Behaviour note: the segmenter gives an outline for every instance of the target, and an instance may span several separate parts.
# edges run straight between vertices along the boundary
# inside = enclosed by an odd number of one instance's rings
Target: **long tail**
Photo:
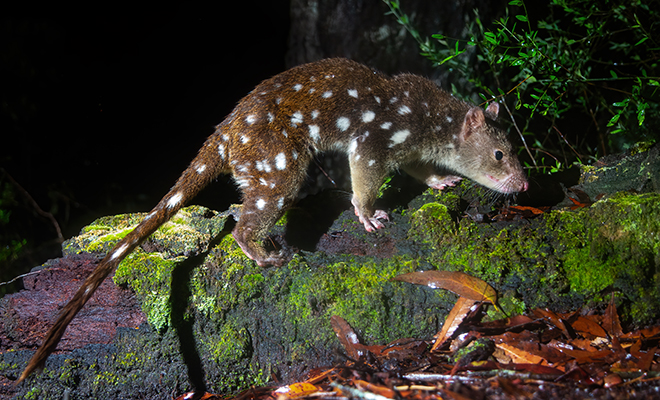
[[[16,384],[21,382],[37,369],[43,369],[46,359],[55,349],[68,325],[91,297],[99,286],[121,261],[162,225],[166,222],[189,201],[221,173],[227,172],[227,164],[221,161],[214,143],[218,135],[212,135],[208,140],[197,156],[168,193],[141,223],[113,248],[86,279],[78,291],[61,312],[56,322],[47,333],[40,347],[33,356],[18,380]]]

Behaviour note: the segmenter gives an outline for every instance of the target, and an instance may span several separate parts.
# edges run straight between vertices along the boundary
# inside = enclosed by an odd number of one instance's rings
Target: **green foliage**
[[[424,39],[403,11],[398,0],[385,0],[392,14],[418,42],[422,54],[435,64],[459,73],[470,83],[466,94],[475,94],[485,101],[503,100],[510,118],[501,118],[505,123],[509,121],[520,136],[531,160],[529,165],[553,172],[575,159],[586,162],[607,153],[628,148],[639,140],[658,140],[660,85],[658,62],[660,56],[660,8],[651,6],[651,0],[618,0],[590,1],[548,0],[542,4],[534,3],[534,10],[528,9],[524,0],[511,0],[502,17],[487,25],[480,19],[477,11],[467,26],[468,37],[457,40],[438,33]],[[547,156],[555,160],[546,163]]]

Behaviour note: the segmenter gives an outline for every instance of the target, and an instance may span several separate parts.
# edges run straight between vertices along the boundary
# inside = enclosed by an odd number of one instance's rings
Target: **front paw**
[[[376,230],[384,227],[384,225],[380,220],[390,221],[388,215],[385,211],[381,210],[376,210],[373,217],[368,218],[364,218],[356,209],[356,213],[358,216],[360,221],[368,232],[372,232]]]
[[[450,186],[454,186],[463,179],[462,177],[454,176],[450,176],[452,175],[442,177],[434,175],[427,179],[425,183],[430,187],[434,189],[440,190],[444,190],[446,188]]]

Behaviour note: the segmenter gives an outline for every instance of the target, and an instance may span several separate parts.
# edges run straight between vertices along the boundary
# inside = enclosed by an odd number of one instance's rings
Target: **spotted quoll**
[[[58,343],[66,327],[104,279],[128,254],[220,174],[232,174],[243,195],[243,210],[232,234],[246,255],[261,265],[282,265],[283,257],[278,253],[268,253],[260,243],[267,232],[293,203],[305,179],[308,165],[316,152],[337,151],[348,154],[355,212],[367,231],[382,228],[388,214],[374,208],[378,190],[387,174],[396,169],[402,169],[435,189],[444,189],[462,178],[455,175],[437,176],[435,167],[464,176],[498,192],[509,193],[527,190],[527,182],[505,133],[493,124],[498,114],[498,105],[494,101],[485,111],[456,99],[425,78],[408,74],[390,77],[347,59],[329,59],[293,68],[262,82],[243,99],[207,140],[196,157],[171,189],[137,227],[115,246],[83,284],[72,300],[67,304],[23,373],[20,380],[42,365]]]

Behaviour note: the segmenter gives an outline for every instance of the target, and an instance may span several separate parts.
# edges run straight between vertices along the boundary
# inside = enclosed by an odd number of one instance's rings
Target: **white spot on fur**
[[[259,179],[260,184],[266,186],[268,185],[268,183],[266,179],[262,177],[262,178]]]
[[[280,197],[277,202],[277,207],[278,209],[282,209],[282,208],[284,204],[284,198],[282,197]]]
[[[333,94],[333,92],[331,91],[327,91],[322,94],[322,97],[328,99],[326,98],[330,98]]]
[[[376,161],[372,159],[373,160],[369,160],[368,165],[369,166],[371,167],[372,166],[376,163]]]
[[[343,132],[347,130],[350,126],[350,122],[349,118],[345,117],[341,117],[337,119],[336,124],[337,128],[341,131]]]
[[[407,97],[409,97],[409,91],[404,91],[404,95]]]
[[[374,96],[374,98],[379,105],[381,103],[381,99],[377,96]]]
[[[392,124],[391,122],[384,122],[386,123],[381,124],[380,128],[384,129],[385,130],[389,130],[391,128]]]
[[[355,98],[358,98],[358,91],[355,89],[348,89],[348,95]]]
[[[245,135],[241,135],[241,138],[240,139],[242,144],[244,144],[248,143],[250,139]]]
[[[224,159],[225,161],[225,148],[224,144],[219,144],[218,147],[218,152],[223,161]]]
[[[252,115],[248,115],[245,120],[248,125],[252,125],[253,124],[257,121],[257,117],[256,116],[251,114]]]
[[[275,167],[279,170],[284,170],[286,167],[286,158],[285,154],[281,152],[275,158]]]
[[[282,100],[282,99],[281,97],[277,97],[275,101],[278,106],[281,102]]]
[[[391,148],[396,145],[404,142],[410,134],[411,133],[409,130],[405,129],[406,130],[401,130],[394,133],[391,138],[390,137],[391,143],[387,146]]]
[[[299,111],[298,111],[294,113],[291,119],[291,124],[295,127],[299,124],[303,122],[303,114]]]
[[[222,138],[224,141],[228,141],[229,140],[229,136],[227,134],[223,134],[222,137]]]
[[[292,157],[295,161],[296,159],[297,161],[298,155],[297,151],[293,150],[292,153]]]
[[[446,119],[448,123],[452,123],[453,122],[453,118],[449,116],[447,116]]]
[[[312,139],[317,143],[320,138],[320,127],[316,125],[309,125],[309,134]]]
[[[360,154],[356,154],[354,158],[355,161],[358,161],[361,157],[361,155]]]
[[[245,164],[237,165],[236,169],[237,171],[246,173],[249,172],[249,163],[247,163]]]
[[[315,92],[317,90],[315,88],[311,88],[309,91],[309,94],[311,94]]]
[[[268,162],[268,160],[265,160],[261,161],[256,161],[255,164],[257,170],[267,172],[267,173],[271,172],[272,169]]]
[[[350,143],[348,150],[349,154],[353,154],[356,150],[358,145],[357,139],[353,139]]]
[[[301,90],[303,86],[302,84],[297,84],[293,86],[294,91],[296,91],[296,92]]]
[[[313,76],[311,76],[310,79],[311,82],[315,82],[316,80],[317,79]]]
[[[235,177],[235,180],[239,187],[244,190],[249,188],[250,186],[249,177]]]
[[[365,124],[366,123],[373,121],[375,118],[375,113],[372,111],[365,111],[362,115],[362,120]]]
[[[256,201],[256,206],[259,210],[263,210],[265,207],[267,203],[263,198],[261,198]]]
[[[316,119],[319,115],[320,114],[319,110],[313,110],[311,113],[311,115],[312,119]]]
[[[282,130],[282,134],[287,138],[288,138],[288,135],[286,131],[284,130]]]
[[[183,197],[183,194],[179,192],[178,192],[169,199],[167,203],[167,208],[171,208],[169,209],[176,207],[180,202]]]
[[[411,113],[411,109],[406,105],[402,105],[398,110],[398,113],[401,115],[403,115]]]
[[[390,104],[392,104],[398,101],[398,97],[394,97],[389,100]]]
[[[197,173],[199,174],[203,173],[206,169],[206,165],[204,165],[206,164],[202,165],[196,168]]]
[[[274,120],[274,115],[270,112],[267,113],[268,121],[270,123],[272,123]]]

